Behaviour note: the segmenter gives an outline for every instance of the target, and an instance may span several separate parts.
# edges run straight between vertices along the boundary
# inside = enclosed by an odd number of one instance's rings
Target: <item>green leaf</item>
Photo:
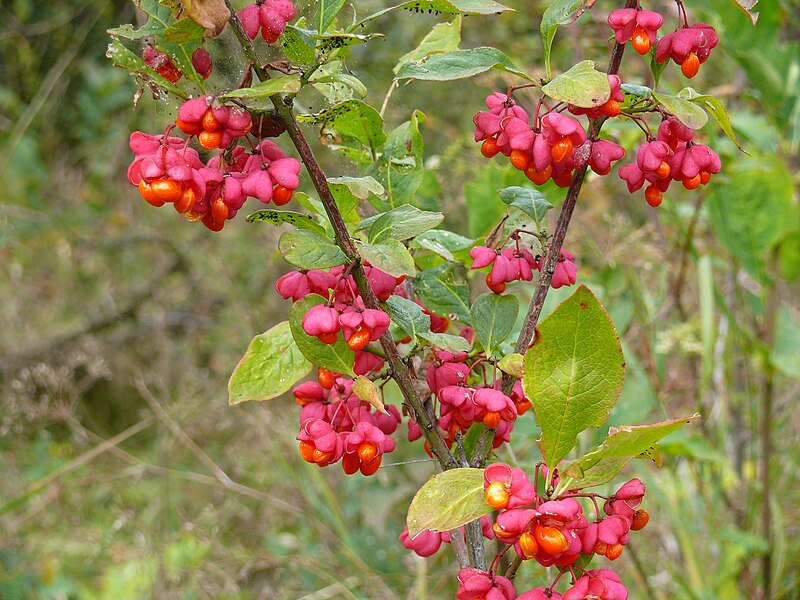
[[[419,111],[414,111],[410,120],[397,127],[388,135],[382,148],[378,160],[372,165],[371,170],[376,178],[388,192],[388,201],[377,207],[381,212],[394,208],[403,204],[411,203],[424,178],[423,154],[424,144],[418,125],[426,120],[425,115]]]
[[[426,248],[441,254],[446,250],[451,255],[471,249],[475,243],[474,239],[465,237],[450,231],[444,230],[431,230],[418,236],[412,241],[412,245],[419,243],[421,247]],[[428,246],[423,244],[428,242]],[[433,246],[434,242],[438,246]],[[447,260],[453,260],[451,257]]]
[[[523,354],[513,353],[502,358],[497,365],[500,370],[518,379],[522,379],[524,375],[524,358]]]
[[[547,211],[554,207],[549,201],[548,202],[539,190],[518,186],[512,186],[504,189],[500,190],[500,197],[503,202],[510,206],[517,208],[533,218],[538,228],[541,227],[541,222],[545,218]]]
[[[328,181],[331,192],[341,213],[346,219],[361,201],[370,199],[373,196],[383,196],[385,193],[383,186],[373,178],[369,176],[359,178],[349,177],[343,177],[329,178]],[[357,214],[353,217],[360,218]]]
[[[422,59],[427,56],[433,54],[458,50],[458,47],[461,40],[461,18],[457,17],[452,23],[440,23],[436,24],[415,49],[400,57],[393,71],[396,75],[403,63]]]
[[[316,52],[315,50],[316,42],[302,26],[303,19],[297,21],[296,25],[288,25],[280,38],[280,42],[287,59],[296,64],[310,65],[314,63],[316,59]]]
[[[163,34],[164,39],[168,42],[179,44],[184,44],[190,42],[198,42],[202,40],[206,32],[205,28],[198,24],[190,18],[186,17],[174,22],[164,29]]]
[[[599,472],[611,474],[610,460],[626,459],[630,460],[649,451],[658,441],[701,416],[697,413],[687,418],[666,421],[649,425],[612,427],[607,438],[597,447],[578,460],[573,461],[560,471],[575,481],[563,483],[571,489],[589,487],[585,485],[584,478],[591,477],[594,485],[599,485],[613,478],[615,474],[605,481],[599,481]],[[591,471],[599,465],[602,461],[606,461],[595,474]]]
[[[302,192],[296,191],[294,196],[298,201],[302,208],[327,218],[327,215],[323,205],[318,199],[310,197],[310,196]],[[333,235],[332,229],[326,233]]]
[[[519,309],[519,301],[515,295],[500,295],[488,292],[481,295],[476,299],[471,308],[471,318],[476,337],[488,354],[492,353],[497,347],[502,342],[507,338],[513,328]]]
[[[417,344],[417,338],[423,333],[429,333],[431,321],[429,316],[424,313],[422,307],[412,301],[396,295],[391,295],[385,303],[385,308],[393,323],[402,329],[407,335],[411,337],[414,344]]]
[[[285,261],[290,264],[301,269],[324,269],[348,263],[347,257],[336,244],[326,237],[315,232],[306,230],[287,231],[279,238],[279,249]]]
[[[279,396],[287,391],[298,381],[307,375],[311,369],[311,364],[306,360],[294,341],[288,321],[284,321],[254,338],[231,376],[228,384],[229,402],[231,406],[247,401],[256,400],[268,400]]]
[[[407,275],[412,277],[416,275],[415,265],[413,258],[406,247],[399,241],[391,239],[387,239],[379,243],[373,244],[361,244],[359,248],[360,255],[373,266],[382,270],[396,277]]]
[[[618,336],[606,311],[589,289],[582,284],[576,292],[554,310],[537,328],[533,344],[526,354],[523,384],[526,396],[532,400],[538,423],[542,433],[538,443],[546,464],[554,468],[573,448],[579,433],[591,426],[600,427],[606,420],[621,391],[624,377],[624,360]]]
[[[461,336],[442,333],[429,332],[420,332],[419,337],[423,339],[439,349],[454,353],[469,351],[471,344],[465,338]]]
[[[473,49],[458,50],[430,55],[417,60],[413,60],[403,63],[397,71],[395,80],[412,79],[427,81],[449,81],[467,78],[494,69],[502,70],[530,80],[532,79],[516,67],[504,53],[492,47],[481,47]]]
[[[775,347],[771,356],[772,363],[781,371],[788,376],[800,379],[800,325],[786,307],[781,307],[777,319]]]
[[[345,73],[332,73],[312,78],[313,83],[336,83],[344,85],[348,87],[356,93],[359,97],[364,98],[368,95],[368,91],[366,87],[359,79],[352,75]]]
[[[439,267],[424,271],[413,281],[415,290],[428,309],[433,313],[448,316],[454,315],[459,321],[467,325],[471,324],[472,320],[469,305],[469,286],[465,284],[455,284],[449,265],[443,265]]]
[[[724,107],[720,101],[713,96],[700,94],[691,87],[686,87],[675,96],[682,99],[687,99],[703,107],[717,122],[720,127],[732,142],[736,145],[738,149],[746,153],[743,147],[735,134],[731,121]]]
[[[305,214],[289,211],[285,211],[269,210],[265,209],[254,212],[246,217],[246,222],[266,222],[278,226],[288,223],[298,228],[308,230],[324,236],[325,232],[324,228],[315,222],[312,218]]]
[[[316,47],[319,59],[324,62],[328,60],[328,55],[343,47],[365,43],[377,38],[385,39],[385,35],[379,33],[365,34],[333,33],[311,36],[318,40]]]
[[[107,30],[107,33],[114,38],[122,38],[132,40],[140,40],[146,38],[155,36],[163,32],[164,27],[153,21],[148,21],[144,26],[138,29],[134,28],[132,24],[125,24],[118,27]]]
[[[321,33],[326,32],[335,19],[341,9],[345,5],[345,0],[317,0],[317,17],[316,21],[317,25],[317,30]]]
[[[625,97],[625,103],[629,104],[633,101],[641,99],[648,99],[652,98],[653,90],[647,86],[623,83],[620,87]]]
[[[583,12],[586,4],[590,5],[594,3],[587,0],[554,0],[543,13],[540,29],[543,45],[546,74],[549,79],[551,71],[550,62],[551,48],[557,30],[560,26],[569,24],[575,21]]]
[[[618,458],[603,458],[585,472],[576,467],[572,468],[569,472],[559,469],[562,474],[562,481],[567,484],[571,484],[575,481],[573,489],[577,488],[582,489],[602,485],[612,480],[634,460],[633,456]]]
[[[326,302],[325,298],[316,294],[309,294],[292,305],[289,322],[292,335],[298,348],[305,358],[313,364],[327,369],[333,372],[354,375],[353,368],[355,354],[348,346],[341,332],[335,344],[325,344],[314,336],[307,335],[302,327],[302,320],[305,314],[314,306]]]
[[[321,125],[324,133],[338,134],[356,140],[374,152],[385,142],[386,138],[382,128],[384,123],[377,111],[367,104],[359,100],[351,99],[336,104],[318,113],[311,115],[298,115],[298,121],[314,125]]]
[[[594,61],[585,60],[578,63],[565,72],[557,76],[542,87],[542,91],[553,99],[580,107],[589,108],[604,104],[610,97],[611,91],[607,74],[594,69]]]
[[[492,0],[412,0],[398,5],[399,8],[404,8],[421,12],[434,12],[439,13],[462,14],[484,15],[499,14],[505,11],[513,11],[513,9]]]
[[[438,241],[434,239],[416,237],[409,242],[409,247],[422,250],[428,250],[442,257],[447,261],[455,261],[455,257],[450,250]]]
[[[759,157],[755,160],[740,161],[727,169],[727,179],[715,180],[711,193],[706,201],[711,225],[717,237],[745,269],[761,283],[769,281],[766,265],[769,252],[797,225],[797,211],[793,205],[796,188],[791,173],[783,161],[773,155]]]
[[[440,212],[422,211],[408,204],[404,204],[379,216],[372,225],[369,232],[369,242],[374,243],[381,242],[388,239],[403,240],[413,237],[432,229],[441,223],[444,219],[444,215]]]
[[[250,87],[237,89],[220,96],[221,99],[238,98],[264,98],[283,93],[298,93],[301,87],[300,75],[288,75],[277,78],[273,78]]]
[[[402,9],[419,13],[431,12],[451,14],[480,15],[486,15],[499,14],[505,11],[512,11],[514,10],[492,0],[408,0],[399,4],[383,9],[371,14],[357,22],[352,28],[359,27],[392,11]]]
[[[186,99],[189,98],[184,91],[160,75],[153,69],[145,64],[142,58],[128,49],[118,40],[114,39],[109,45],[106,54],[107,58],[111,59],[114,65],[129,71],[134,75],[145,80],[148,80],[181,98]]]
[[[381,196],[385,193],[384,187],[376,180],[372,176],[356,177],[350,177],[345,176],[341,177],[333,177],[328,179],[329,183],[346,187],[351,194],[360,200],[366,200],[370,194]]]
[[[758,0],[731,0],[736,6],[748,16],[751,21],[752,25],[755,26],[757,22],[759,16],[759,12],[752,12],[752,10],[758,2]]]
[[[140,8],[148,17],[146,22],[140,29],[135,29],[132,25],[128,24],[112,29],[108,29],[108,34],[115,37],[122,37],[127,39],[136,40],[148,37],[155,37],[163,34],[164,30],[168,27],[168,23],[173,21],[172,15],[172,11],[169,6],[162,5],[156,0],[142,0],[139,4]]]
[[[680,120],[686,126],[696,130],[701,128],[708,122],[708,116],[704,110],[690,101],[673,96],[653,92],[652,96],[657,101],[670,113]]]
[[[482,469],[464,468],[456,468],[434,475],[416,494],[409,507],[407,518],[407,524],[410,537],[414,537],[425,530],[440,531],[448,531],[480,518],[492,511],[484,499],[484,477]]]

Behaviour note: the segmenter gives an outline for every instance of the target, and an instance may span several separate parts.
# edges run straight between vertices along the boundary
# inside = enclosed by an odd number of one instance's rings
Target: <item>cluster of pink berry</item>
[[[627,592],[616,573],[609,569],[586,571],[575,564],[579,557],[603,556],[613,561],[619,557],[628,541],[629,532],[644,528],[649,520],[648,512],[638,508],[645,493],[645,485],[638,479],[630,480],[611,496],[605,497],[598,494],[570,492],[555,500],[549,500],[539,495],[525,472],[504,463],[494,463],[484,470],[484,498],[488,505],[499,512],[491,527],[495,538],[507,546],[493,560],[493,567],[499,564],[500,559],[511,547],[522,561],[533,559],[545,567],[555,566],[560,568],[557,577],[548,587],[531,590],[517,596],[513,585],[507,578],[494,574],[493,570],[463,569],[457,577],[460,585],[456,598],[463,600],[490,598],[501,600],[565,599],[574,600],[593,598],[600,600],[626,600]],[[427,531],[412,540],[403,541],[405,546],[426,557],[435,551],[431,533]],[[573,576],[573,586],[562,595],[553,589],[567,571]],[[594,505],[596,516],[590,523],[577,497],[590,499]],[[546,466],[537,466],[536,481],[542,472],[546,477]],[[558,485],[558,473],[554,471],[552,485]],[[604,516],[600,514],[599,500],[603,500]],[[576,569],[584,574],[576,578]]]
[[[374,474],[381,465],[383,455],[393,451],[397,445],[390,436],[395,432],[401,420],[400,412],[393,406],[389,406],[384,414],[373,410],[370,404],[359,399],[352,391],[353,380],[337,376],[324,369],[319,369],[318,382],[306,382],[296,387],[293,391],[296,400],[302,407],[300,418],[301,427],[298,436],[300,454],[305,461],[323,467],[341,461],[344,472],[351,475],[358,471],[367,476]]]
[[[608,75],[610,97],[595,107],[582,108],[567,104],[549,109],[542,99],[538,102],[533,120],[529,119],[528,113],[511,98],[501,93],[495,93],[486,98],[487,111],[478,112],[473,119],[475,126],[474,139],[482,142],[481,151],[488,159],[501,153],[534,184],[541,185],[550,180],[560,187],[569,187],[576,170],[587,164],[598,175],[610,173],[612,163],[625,157],[625,150],[616,143],[601,139],[587,139],[586,131],[578,120],[563,111],[586,116],[591,120],[620,116],[624,99],[618,75]],[[692,142],[693,131],[673,116],[663,115],[664,119],[654,140],[648,132],[648,139],[638,148],[636,163],[623,167],[619,172],[631,192],[638,190],[647,181],[645,196],[651,206],[658,206],[671,181],[681,181],[686,189],[694,189],[710,180],[711,175],[720,172],[719,156],[709,147]],[[639,8],[627,8],[610,12],[608,21],[618,43],[630,42],[642,56],[655,47],[655,59],[660,64],[671,59],[679,65],[685,77],[694,77],[719,41],[714,28],[704,23],[689,25],[684,11],[682,28],[659,39],[658,32],[664,21],[660,14]],[[527,278],[537,264],[513,250],[508,259],[518,263],[519,268],[507,270],[503,261],[497,262],[486,282],[490,289],[503,291],[505,282]],[[624,113],[626,117],[643,121],[638,115]],[[484,255],[478,262],[489,259]]]
[[[169,135],[170,127],[165,135],[154,136],[135,131],[130,138],[130,145],[135,157],[128,170],[128,182],[138,187],[143,198],[154,207],[172,203],[176,211],[192,221],[200,221],[212,231],[221,231],[226,221],[234,217],[249,196],[266,203],[287,204],[299,184],[300,162],[287,156],[270,140],[264,140],[256,145],[250,144],[252,152],[233,142],[246,136],[252,126],[251,113],[238,107],[221,104],[212,94],[186,101],[178,111],[177,127],[188,135],[189,139]],[[189,146],[189,141],[195,136],[204,149],[220,149],[219,153],[204,163],[197,150]]]
[[[493,448],[497,448],[505,442],[509,442],[515,420],[532,407],[531,402],[525,397],[520,380],[516,382],[509,396],[499,391],[500,379],[489,378],[486,369],[477,378],[477,382],[470,383],[469,379],[475,368],[485,364],[481,359],[473,361],[471,366],[467,364],[468,354],[464,352],[455,354],[447,351],[434,351],[426,358],[429,363],[426,375],[427,386],[438,401],[438,427],[449,446],[453,444],[458,433],[465,433],[473,423],[482,423],[494,430]],[[422,437],[422,431],[415,422],[409,421],[409,442]],[[470,341],[474,334],[469,327],[460,334]]]
[[[542,263],[542,256],[535,256],[528,250],[519,246],[519,233],[525,232],[514,232],[513,236],[516,242],[515,246],[510,246],[502,250],[490,248],[485,246],[477,246],[470,250],[470,256],[473,260],[471,269],[480,269],[491,265],[491,270],[486,276],[485,281],[489,289],[497,294],[502,294],[506,288],[506,284],[516,281],[531,281],[533,277],[533,272],[541,269]],[[575,256],[570,252],[562,248],[558,257],[555,270],[551,280],[551,287],[556,288],[573,285],[576,281],[577,268],[574,262]]]
[[[647,512],[637,509],[645,492],[644,484],[638,478],[625,483],[614,495],[606,498],[596,494],[569,493],[557,500],[546,500],[537,494],[524,471],[502,463],[496,463],[486,468],[484,474],[485,501],[494,509],[501,511],[493,526],[494,533],[505,543],[513,546],[518,556],[524,560],[535,558],[541,565],[562,567],[573,564],[581,552],[588,556],[598,554],[614,560],[620,556],[628,538],[629,531],[643,528],[649,519]],[[582,506],[574,497],[589,497],[596,505],[598,497],[605,500],[604,511],[608,516],[604,518],[598,513],[595,521],[590,523],[583,514]],[[553,485],[558,485],[558,475],[554,472]]]
[[[684,76],[691,79],[698,73],[700,65],[707,60],[713,48],[717,46],[719,39],[713,27],[704,23],[689,24],[684,10],[683,15],[683,27],[658,39],[658,29],[663,25],[663,17],[658,13],[638,8],[626,8],[613,11],[608,15],[608,24],[614,30],[616,42],[621,43],[631,42],[634,48],[639,54],[646,55],[654,45],[656,62],[662,64],[671,59],[680,66]]]
[[[256,2],[247,6],[236,14],[251,39],[255,39],[260,31],[264,40],[268,44],[274,44],[284,32],[287,22],[293,20],[296,15],[296,8],[290,0],[257,0]]]
[[[335,344],[341,331],[351,350],[360,352],[371,342],[377,340],[388,330],[390,323],[389,315],[381,310],[366,308],[353,278],[345,268],[341,266],[328,270],[293,271],[277,279],[276,289],[282,297],[296,301],[312,293],[330,300],[312,307],[303,317],[302,326],[307,335],[316,337],[325,344]],[[398,278],[366,264],[365,273],[378,299],[385,302],[393,293],[404,293],[400,285],[405,278]]]
[[[586,570],[580,578],[576,578],[571,588],[563,594],[554,591],[550,588],[536,588],[525,592],[517,596],[513,583],[507,578],[489,572],[467,567],[462,569],[458,575],[459,589],[456,595],[457,600],[602,600],[627,600],[629,594],[617,574],[611,569]]]
[[[370,406],[351,394],[352,380],[320,368],[317,382],[307,382],[294,389],[295,397],[304,408],[301,414],[300,451],[305,460],[324,467],[342,458],[345,472],[349,474],[359,470],[366,475],[373,474],[380,464],[382,453],[394,450],[394,442],[387,436],[394,431],[401,418],[395,407],[388,409],[395,418],[390,423],[384,415],[370,413]],[[303,331],[326,344],[335,344],[341,333],[355,354],[354,373],[361,376],[383,370],[384,360],[366,347],[383,335],[390,327],[390,318],[384,311],[366,308],[347,267],[335,267],[329,270],[313,270],[293,271],[279,278],[274,287],[283,298],[297,301],[313,293],[328,300],[310,308],[302,318]],[[499,429],[497,445],[509,439],[511,423],[518,416],[514,401],[496,390],[476,390],[456,385],[466,383],[469,369],[466,364],[467,352],[456,355],[445,352],[432,352],[429,357],[428,384],[433,392],[450,385],[469,401],[447,392],[441,397],[442,413],[438,423],[441,430],[449,432],[448,443],[453,444],[456,431],[465,431],[472,422],[484,422],[494,427],[504,418],[508,425]],[[393,294],[406,297],[403,280],[367,264],[363,267],[368,280],[378,299],[384,303]],[[441,334],[449,328],[450,319],[433,313],[416,301],[431,320],[431,330]],[[422,437],[421,429],[413,420],[409,420],[409,442]],[[522,403],[522,389],[519,383],[511,397]],[[372,418],[371,428],[359,423]],[[408,337],[398,341],[402,343],[410,341]]]
[[[662,203],[662,193],[666,191],[672,181],[681,181],[685,188],[691,190],[708,183],[712,174],[718,174],[721,168],[720,158],[714,150],[707,146],[691,142],[695,131],[680,122],[677,118],[671,116],[661,122],[655,140],[643,143],[638,149],[636,162],[622,167],[619,172],[620,177],[625,180],[629,191],[633,192],[641,188],[646,180],[649,184],[645,191],[645,197],[650,206],[657,207]]]
[[[486,98],[487,111],[477,113],[472,120],[476,127],[474,135],[475,141],[482,141],[481,151],[488,159],[500,153],[508,157],[512,165],[523,172],[530,181],[539,186],[551,179],[558,186],[564,188],[571,184],[575,169],[587,163],[600,175],[610,172],[611,162],[621,159],[626,154],[622,147],[607,140],[587,140],[584,128],[577,119],[554,110],[541,115],[541,101],[531,125],[527,112],[506,95],[498,92]],[[591,109],[584,109],[568,106],[569,110],[579,114],[615,116],[619,114],[622,98],[619,78],[611,75],[608,80],[612,88],[612,96],[608,101]]]

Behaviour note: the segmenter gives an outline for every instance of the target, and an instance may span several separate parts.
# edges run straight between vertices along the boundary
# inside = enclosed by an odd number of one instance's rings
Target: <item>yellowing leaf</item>
[[[231,16],[230,12],[226,5],[224,0],[183,0],[183,5],[187,16],[210,32],[210,37],[216,37],[222,32]]]
[[[361,400],[369,403],[377,410],[382,413],[388,415],[378,389],[372,381],[363,376],[359,375],[354,381],[352,387],[353,393]]]

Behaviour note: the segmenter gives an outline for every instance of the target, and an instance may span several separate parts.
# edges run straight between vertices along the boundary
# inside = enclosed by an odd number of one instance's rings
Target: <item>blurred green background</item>
[[[226,380],[252,337],[285,318],[289,308],[273,291],[274,279],[287,270],[276,251],[277,230],[236,219],[220,235],[145,204],[125,179],[130,131],[163,132],[172,110],[145,97],[134,111],[135,82],[105,59],[106,29],[139,19],[130,2],[11,0],[0,5],[0,380],[0,599],[109,599],[114,598],[413,599],[453,597],[455,568],[449,550],[429,560],[418,559],[396,542],[411,496],[432,471],[426,462],[382,468],[374,478],[345,477],[337,467],[323,471],[302,462],[296,452],[297,408],[291,398],[228,408]],[[711,122],[702,134],[723,158],[723,172],[705,189],[690,193],[673,186],[659,211],[627,193],[615,175],[586,185],[566,246],[579,257],[579,277],[601,296],[622,337],[628,365],[626,386],[609,424],[636,424],[700,412],[703,420],[663,443],[664,466],[637,463],[631,471],[647,483],[651,523],[617,562],[633,598],[764,599],[764,567],[769,565],[773,599],[800,597],[798,393],[800,389],[800,222],[797,196],[800,137],[800,6],[796,0],[760,2],[757,28],[727,0],[692,0],[686,8],[719,29],[721,44],[691,86],[721,98],[750,156],[742,154]],[[495,191],[519,176],[484,160],[471,140],[471,119],[489,92],[504,89],[510,80],[493,73],[455,84],[413,83],[395,90],[385,116],[390,128],[423,109],[428,176],[420,202],[444,210],[449,228],[478,238],[502,212]],[[388,38],[354,50],[344,65],[367,84],[370,102],[380,107],[398,57],[412,48],[441,17],[398,11],[372,24]],[[513,0],[517,14],[464,19],[464,47],[495,44],[531,74],[542,74],[538,25],[543,3]],[[617,4],[603,0],[575,25],[562,29],[555,40],[554,65],[566,67],[578,60],[607,56],[605,14]],[[534,424],[520,424],[513,455],[503,451],[499,458],[531,466],[536,459]],[[631,56],[623,65],[623,80],[647,82],[645,62]],[[353,174],[350,166],[319,147],[320,157],[330,175]],[[419,445],[402,445],[389,462],[426,458]],[[615,127],[627,148],[639,143],[636,129],[626,125]],[[667,15],[668,29],[676,22],[674,2],[647,3]],[[518,589],[539,580],[541,569],[522,568]],[[686,84],[672,71],[663,80],[673,93]],[[372,0],[355,2],[359,15],[384,5]],[[230,32],[211,45],[225,48]],[[581,441],[588,448],[603,431]]]

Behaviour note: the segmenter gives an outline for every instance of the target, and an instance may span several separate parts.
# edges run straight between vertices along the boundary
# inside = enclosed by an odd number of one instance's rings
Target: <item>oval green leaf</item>
[[[491,512],[491,507],[484,501],[484,473],[483,469],[465,468],[457,468],[434,475],[417,493],[412,501],[407,514],[407,525],[411,538],[426,530],[442,532],[454,529],[477,519]]]
[[[591,426],[599,427],[605,422],[621,391],[624,377],[624,359],[617,333],[606,311],[591,291],[582,284],[575,293],[560,305],[537,327],[533,345],[526,353],[523,383],[526,396],[532,400],[538,423],[542,432],[538,443],[546,464],[552,468],[560,462],[573,448],[579,433]]]
[[[539,228],[546,214],[553,206],[543,195],[539,190],[518,186],[512,186],[500,190],[500,198],[505,204],[518,209],[525,213],[534,219],[535,223]]]
[[[488,292],[481,295],[476,299],[471,308],[471,318],[476,337],[488,354],[495,350],[497,346],[507,338],[515,323],[519,308],[519,301],[515,295],[500,295]]]
[[[687,87],[679,92],[676,97],[689,100],[703,107],[716,121],[722,130],[737,147],[740,151],[747,153],[738,139],[733,129],[732,123],[724,107],[720,101],[713,96],[700,94],[691,87]]]
[[[229,404],[233,406],[243,402],[268,400],[279,396],[287,391],[298,381],[307,375],[311,369],[311,364],[306,360],[293,339],[289,322],[285,321],[254,338],[251,342],[246,352],[236,367],[228,382]]]
[[[321,235],[325,234],[324,228],[318,224],[310,217],[304,214],[291,211],[281,211],[264,209],[254,212],[246,217],[246,222],[266,222],[276,226],[287,224],[291,224],[298,228],[315,232]]]
[[[359,142],[370,149],[375,150],[385,142],[386,136],[383,131],[383,122],[378,112],[373,108],[362,101],[353,99],[338,103],[318,113],[310,115],[298,115],[298,121],[314,125],[321,125],[324,131],[333,131],[344,137],[351,138]]]
[[[515,66],[511,60],[502,52],[492,47],[479,47],[479,48],[460,50],[429,55],[421,59],[408,61],[402,64],[398,69],[396,75],[396,80],[411,79],[427,81],[449,81],[467,78],[494,69],[502,70],[532,81],[529,76]]]
[[[240,98],[263,98],[282,93],[296,93],[300,91],[301,83],[299,75],[288,75],[283,77],[273,78],[250,87],[237,89],[220,96],[221,99]]]
[[[330,239],[316,232],[305,230],[286,231],[279,239],[279,249],[287,263],[302,269],[324,269],[348,263],[347,256]]]
[[[402,329],[416,344],[416,339],[424,332],[430,332],[430,327],[431,321],[429,316],[423,312],[422,307],[412,301],[397,295],[392,295],[386,300],[385,307],[393,323]]]
[[[362,257],[372,265],[396,277],[407,275],[412,277],[416,275],[416,271],[413,258],[406,247],[399,241],[392,239],[386,239],[380,243],[374,244],[363,244],[359,246],[359,251]]]
[[[414,287],[421,299],[430,310],[438,314],[448,316],[453,315],[464,324],[470,325],[472,321],[470,312],[469,297],[469,285],[455,282],[449,264],[438,267],[421,272],[419,276],[414,279]]]
[[[555,77],[548,83],[542,87],[542,91],[553,99],[580,107],[588,108],[601,105],[609,99],[611,92],[607,74],[596,70],[593,61],[585,60],[578,63],[565,72]]]
[[[369,242],[374,243],[381,242],[388,239],[403,240],[413,237],[432,229],[438,225],[444,220],[444,216],[441,212],[423,211],[409,204],[404,204],[377,217],[370,228],[369,235]]]
[[[692,102],[688,100],[665,94],[655,93],[651,95],[670,113],[680,120],[686,126],[696,130],[701,128],[708,122],[708,116],[704,110]]]

